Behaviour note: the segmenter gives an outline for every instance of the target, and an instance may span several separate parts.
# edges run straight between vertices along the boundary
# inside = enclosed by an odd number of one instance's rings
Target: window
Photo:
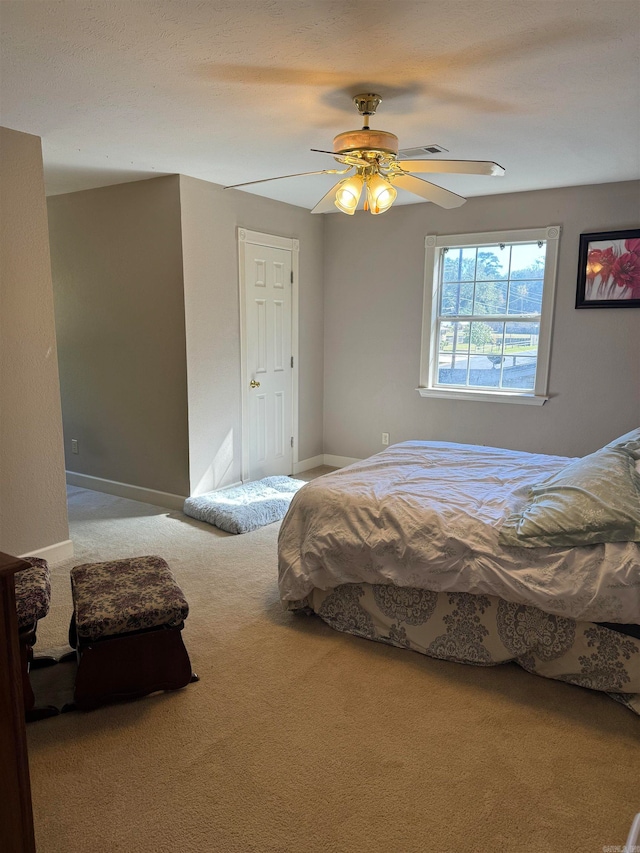
[[[422,396],[524,403],[541,405],[546,401],[553,306],[560,226],[539,229],[451,236],[426,236],[425,241],[426,257],[420,386],[418,390]]]

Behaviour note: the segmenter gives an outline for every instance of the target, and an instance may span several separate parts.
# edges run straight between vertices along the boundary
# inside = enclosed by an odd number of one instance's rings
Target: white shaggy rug
[[[188,498],[184,505],[184,514],[213,525],[224,531],[234,534],[247,533],[269,524],[279,521],[283,518],[295,493],[306,483],[302,480],[297,480],[287,476],[272,476],[260,480],[246,483],[240,486],[209,492],[202,495]]]

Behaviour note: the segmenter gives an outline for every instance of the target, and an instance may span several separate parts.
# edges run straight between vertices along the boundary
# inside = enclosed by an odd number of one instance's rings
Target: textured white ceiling
[[[309,148],[331,149],[334,134],[361,126],[350,96],[372,90],[384,98],[371,126],[397,133],[402,148],[437,142],[449,149],[448,158],[494,159],[508,170],[504,178],[439,176],[437,182],[466,196],[640,178],[640,0],[436,0],[409,3],[402,0],[310,0],[113,2],[2,0],[0,11],[2,46],[1,124],[42,137],[48,193],[59,193],[177,171],[223,185],[334,166],[332,159]],[[251,190],[310,209],[336,179],[316,176],[270,182]],[[399,203],[418,200],[404,193]]]

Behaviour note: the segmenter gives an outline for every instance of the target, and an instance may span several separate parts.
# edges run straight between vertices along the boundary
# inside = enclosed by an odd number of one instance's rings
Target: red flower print
[[[640,238],[630,239],[625,241],[625,247],[627,251],[636,255],[640,255]]]
[[[587,277],[593,279],[599,274],[603,283],[608,279],[615,261],[615,256],[611,246],[604,250],[596,249],[591,250],[588,254],[587,273]]]
[[[602,252],[601,262],[602,266],[601,277],[604,282],[609,276],[616,260],[616,257],[611,246]]]
[[[588,279],[593,279],[600,273],[601,267],[600,261],[601,251],[599,250],[592,250],[588,252],[586,274]]]
[[[620,287],[625,287],[631,289],[631,294],[630,298],[640,298],[640,255],[628,252],[619,257],[615,262],[612,269],[612,273],[616,284]]]

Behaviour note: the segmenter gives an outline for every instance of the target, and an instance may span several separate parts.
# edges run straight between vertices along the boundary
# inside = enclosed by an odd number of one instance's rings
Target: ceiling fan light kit
[[[330,169],[281,177],[293,177],[315,174],[344,174],[355,168],[356,173],[333,186],[313,209],[311,213],[326,213],[335,208],[351,216],[356,212],[365,185],[367,191],[363,208],[375,215],[385,212],[391,207],[397,196],[396,186],[448,209],[460,206],[466,199],[444,188],[416,177],[412,173],[425,173],[491,175],[504,175],[504,168],[491,161],[428,160],[398,160],[398,138],[395,134],[381,130],[370,130],[369,117],[374,115],[383,98],[374,92],[355,95],[353,100],[363,120],[363,128],[339,133],[334,139],[332,152],[312,149],[319,153],[329,154],[346,168],[342,170]],[[253,181],[225,188],[235,188],[263,182]]]
[[[378,174],[373,174],[367,180],[367,205],[368,209],[371,214],[379,214],[384,212],[390,208],[397,196],[397,192],[390,182]]]
[[[336,187],[334,204],[340,211],[349,215],[353,215],[358,205],[364,184],[364,179],[359,173],[353,176],[340,182]]]

